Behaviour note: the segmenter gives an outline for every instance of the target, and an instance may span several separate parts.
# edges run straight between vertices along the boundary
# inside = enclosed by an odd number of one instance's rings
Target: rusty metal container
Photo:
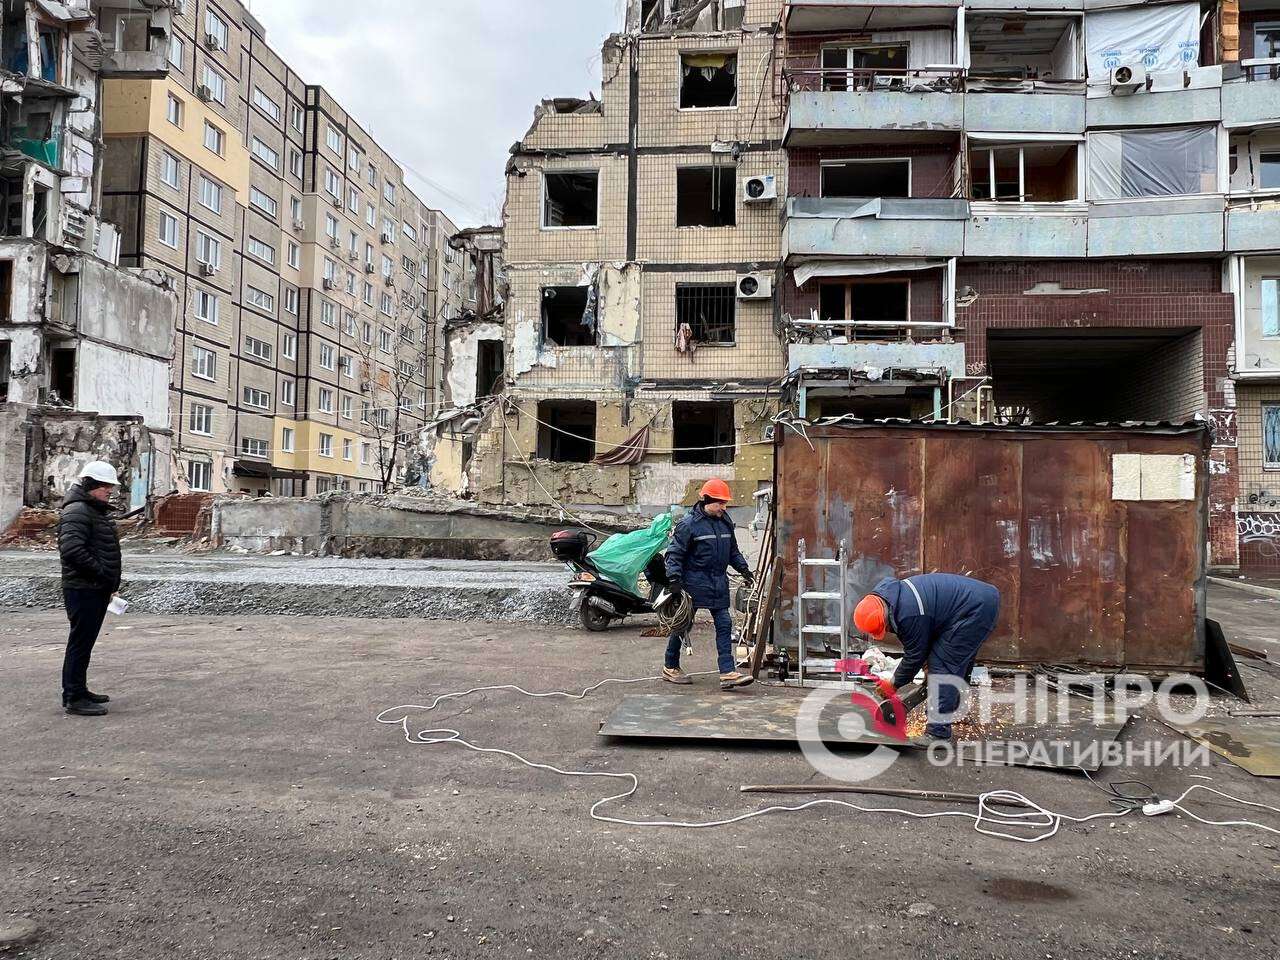
[[[1015,664],[1051,663],[1152,672],[1204,669],[1204,636],[1209,431],[1205,425],[1144,424],[1016,427],[843,421],[829,425],[805,424],[805,435],[779,424],[776,439],[777,559],[784,573],[774,639],[792,647],[796,638],[796,547],[802,537],[810,556],[833,556],[841,541],[848,545],[851,604],[882,579],[931,572],[961,573],[996,584],[1003,598],[997,631],[982,649],[982,661]]]

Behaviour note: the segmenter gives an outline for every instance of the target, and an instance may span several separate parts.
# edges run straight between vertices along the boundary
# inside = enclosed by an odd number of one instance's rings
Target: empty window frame
[[[693,341],[700,344],[712,344],[733,345],[736,341],[736,287],[734,283],[715,284],[677,284],[675,293],[676,301],[676,335],[680,334],[682,328],[687,324]]]
[[[910,280],[899,280],[858,279],[849,281],[823,283],[820,287],[820,317],[825,321],[885,324],[906,323],[910,321]]]
[[[821,196],[829,198],[867,198],[884,197],[905,198],[911,196],[911,160],[907,158],[825,160],[820,163]]]
[[[566,347],[579,346],[593,346],[597,344],[596,329],[593,316],[590,324],[584,322],[591,297],[591,286],[553,286],[541,288],[542,342],[547,345]]]
[[[1076,142],[991,145],[972,148],[969,157],[972,199],[986,201],[1021,202],[1060,202],[1078,200],[1078,161],[1079,146]]]
[[[899,43],[858,46],[825,46],[821,54],[823,90],[840,91],[873,89],[876,75],[888,76],[905,75],[908,63],[909,43]]]
[[[597,422],[596,404],[591,401],[565,400],[545,400],[538,403],[538,437],[537,458],[558,462],[587,463],[594,459]]]
[[[736,107],[738,88],[738,56],[732,53],[700,53],[682,54],[681,61],[682,76],[680,94],[680,109],[711,109]]]
[[[543,228],[588,228],[597,226],[599,218],[599,170],[543,172]]]
[[[693,402],[677,401],[672,404],[673,446],[672,463],[677,464],[730,464],[734,462],[735,448],[735,415],[733,402]]]
[[[737,184],[736,166],[731,164],[710,166],[681,167],[676,170],[676,227],[723,227],[736,225]]]

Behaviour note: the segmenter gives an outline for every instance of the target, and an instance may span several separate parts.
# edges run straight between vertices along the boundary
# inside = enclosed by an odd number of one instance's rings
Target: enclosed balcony
[[[883,197],[868,198],[794,197],[788,201],[788,214],[784,234],[784,256],[956,257],[962,254],[965,221],[968,217],[968,202],[962,199],[946,198],[905,198]]]

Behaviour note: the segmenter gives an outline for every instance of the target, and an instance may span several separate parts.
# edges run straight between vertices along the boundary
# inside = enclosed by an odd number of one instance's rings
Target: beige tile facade
[[[602,84],[599,102],[545,101],[535,109],[535,122],[509,162],[505,218],[506,258],[510,287],[506,310],[508,378],[515,382],[505,427],[499,419],[477,445],[476,488],[483,498],[548,500],[520,459],[536,452],[536,403],[549,399],[590,399],[597,405],[596,452],[608,449],[647,423],[651,426],[650,452],[639,465],[600,472],[589,465],[536,462],[535,474],[567,500],[642,510],[683,501],[692,478],[716,472],[750,492],[771,475],[767,455],[751,444],[748,455],[716,466],[673,463],[673,402],[680,401],[734,403],[734,435],[740,449],[748,415],[743,396],[765,395],[768,383],[782,375],[785,355],[777,334],[775,299],[732,299],[733,343],[700,345],[693,353],[677,350],[677,288],[682,285],[736,285],[743,273],[775,276],[780,258],[781,201],[743,202],[743,181],[752,176],[775,176],[779,198],[786,196],[786,159],[781,147],[782,119],[775,90],[773,26],[780,12],[778,4],[750,1],[742,28],[713,33],[668,35],[633,33],[608,38],[601,55]],[[640,264],[640,278],[625,339],[601,346],[556,346],[543,336],[542,306],[545,287],[600,285],[600,276],[627,263]],[[733,180],[734,226],[677,227],[677,178],[684,167],[713,168]],[[594,227],[548,227],[544,222],[545,174],[588,170],[598,174],[598,217]],[[736,56],[737,105],[704,109],[680,108],[685,55]],[[732,380],[738,392],[730,398],[723,386]]]
[[[184,131],[154,126],[107,138],[103,205],[123,227],[122,262],[169,272],[178,290],[181,314],[172,396],[174,445],[182,472],[203,475],[192,463],[209,464],[213,490],[310,494],[326,488],[378,489],[377,449],[397,433],[413,438],[438,405],[443,377],[439,322],[465,309],[465,269],[447,247],[457,227],[417,198],[405,184],[405,172],[323,88],[306,84],[267,44],[261,27],[239,2],[188,1],[174,23],[182,55],[167,81],[131,81],[148,87],[123,88],[118,102],[127,105],[144,88],[154,97],[178,95],[184,103]],[[226,130],[223,156],[214,157],[201,142],[205,119]],[[200,251],[215,241],[221,260],[213,272],[201,265]],[[366,404],[374,421],[385,407],[392,421],[388,428],[361,421]],[[226,25],[226,47],[206,41],[218,22]],[[374,451],[368,464],[359,462],[363,443]]]

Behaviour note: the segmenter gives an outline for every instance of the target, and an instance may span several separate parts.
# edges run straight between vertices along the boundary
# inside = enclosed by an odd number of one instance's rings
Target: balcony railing
[[[927,93],[932,92],[960,92],[963,88],[963,69],[958,67],[932,67],[916,69],[858,68],[828,68],[811,66],[813,58],[808,57],[800,64],[785,66],[782,73],[785,91],[789,93],[812,92],[869,92],[894,91]]]

